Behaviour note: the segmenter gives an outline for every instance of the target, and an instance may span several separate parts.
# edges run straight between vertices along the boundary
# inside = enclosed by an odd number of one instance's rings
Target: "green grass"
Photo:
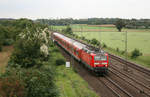
[[[89,89],[89,87],[87,83],[87,82],[84,81],[78,74],[74,72],[73,68],[66,68],[65,65],[62,65],[57,67],[58,76],[56,78],[56,83],[59,88],[60,92],[61,90],[60,97],[98,97],[95,92],[91,91],[91,89]]]
[[[51,58],[50,56],[51,60],[51,61],[48,62],[55,65],[56,69],[56,73],[57,73],[55,78],[55,82],[58,88],[59,88],[60,96],[61,97],[98,97],[96,93],[90,89],[86,81],[83,80],[75,71],[72,67],[68,68],[65,67],[65,64],[63,65],[56,66],[57,64],[55,63],[57,59],[64,59],[64,58],[58,50],[58,48],[56,47],[51,47],[50,50]]]
[[[86,32],[80,33],[82,32],[73,32],[76,34],[80,36],[83,36],[87,38],[88,39],[96,38],[98,40],[103,42],[101,43],[105,43],[108,46],[114,48],[114,49],[119,48],[120,50],[124,50],[125,48],[125,32]],[[136,48],[140,50],[144,55],[150,54],[150,32],[128,32],[128,36],[127,34],[128,40],[128,52],[130,52],[134,50]]]
[[[103,32],[118,32],[118,31],[115,27],[111,27],[99,26],[89,25],[85,24],[81,25],[83,24],[74,24],[69,26],[73,27],[72,28],[74,32],[75,31],[80,30],[78,31],[83,30],[84,33],[84,29],[85,30],[89,32],[93,31],[96,32],[102,31]],[[122,29],[122,31],[135,32],[150,32],[150,29]],[[54,28],[53,29],[61,30],[66,28],[66,26],[50,26]]]
[[[127,60],[128,60],[135,63],[140,64],[146,67],[150,68],[150,59],[149,61],[150,57],[150,56],[141,56],[135,59],[131,59],[130,54],[131,53],[128,53]],[[115,49],[108,47],[106,48],[104,48],[104,50],[112,54],[114,54],[121,57],[125,59],[125,52],[123,55],[121,51],[117,52],[116,49]]]
[[[104,29],[112,29],[116,31],[117,30],[113,27],[99,27],[95,26],[97,27],[88,25],[83,25],[73,24],[75,25],[71,25],[71,28],[74,30],[81,30],[81,29],[85,30],[86,29],[93,30],[97,29],[95,30]],[[50,26],[54,29],[61,30],[66,28],[66,26]]]

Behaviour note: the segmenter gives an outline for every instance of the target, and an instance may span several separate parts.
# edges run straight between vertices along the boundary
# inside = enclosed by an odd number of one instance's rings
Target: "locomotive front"
[[[104,53],[93,54],[93,68],[96,73],[107,73],[108,71],[108,64],[109,66],[108,61],[108,54],[103,52]]]

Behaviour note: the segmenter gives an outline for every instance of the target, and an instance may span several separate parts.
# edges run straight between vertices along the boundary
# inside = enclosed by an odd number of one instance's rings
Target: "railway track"
[[[115,72],[116,75],[118,75],[121,74],[122,76],[125,76],[121,78],[124,78],[127,77],[128,79],[131,79],[133,82],[136,82],[138,84],[149,90],[150,91],[150,87],[148,85],[146,85],[140,81],[139,81],[133,77],[132,77],[125,73],[122,72],[116,69],[115,67],[112,67],[112,65],[109,70],[110,70],[110,72],[114,73]],[[115,71],[113,72],[113,71]]]
[[[97,79],[101,82],[113,92],[116,96],[117,97],[133,97],[131,94],[121,87],[119,86],[121,85],[119,85],[114,81],[108,77],[104,77],[106,78],[99,78]]]
[[[133,89],[135,93],[136,92],[135,94],[141,95],[138,97],[142,96],[140,97],[150,97],[150,88],[143,84],[137,80],[132,78],[129,76],[117,71],[116,73],[116,69],[112,70],[114,69],[109,69],[110,73],[114,75],[116,77],[120,79],[125,83],[128,83],[126,84],[132,88],[135,88]]]
[[[137,64],[127,61],[126,60],[122,58],[109,53],[109,55],[111,58],[116,60],[122,63],[127,65],[128,66],[137,70],[149,76],[150,76],[150,70]]]

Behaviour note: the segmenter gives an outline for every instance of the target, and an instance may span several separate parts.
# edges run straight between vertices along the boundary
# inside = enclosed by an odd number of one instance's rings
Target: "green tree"
[[[91,44],[96,45],[100,42],[94,38],[91,40]]]
[[[2,50],[2,43],[0,43],[0,53]]]
[[[121,32],[122,28],[125,27],[125,24],[123,20],[121,19],[119,19],[115,24],[117,29],[118,29],[119,32]]]
[[[35,65],[37,66],[41,66],[42,65],[42,61],[47,59],[49,54],[48,50],[49,40],[49,36],[46,34],[49,34],[47,30],[39,28],[35,26],[32,27],[34,28],[27,29],[23,32],[18,35],[18,39],[16,43],[15,44],[15,49],[11,57],[10,63],[9,66],[13,66],[13,67],[17,65],[15,64],[19,64],[22,67],[29,68],[27,67],[31,67]]]
[[[62,31],[68,34],[73,34],[72,28],[68,25],[66,29]]]
[[[131,58],[137,58],[137,57],[142,55],[142,54],[138,49],[134,49],[131,53]]]

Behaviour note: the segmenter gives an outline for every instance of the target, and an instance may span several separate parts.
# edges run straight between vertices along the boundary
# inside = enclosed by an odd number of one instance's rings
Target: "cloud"
[[[150,17],[150,13],[146,12],[149,10],[150,10],[150,5],[149,7],[150,1],[148,0],[0,0],[0,13],[1,11],[0,17],[3,18],[11,17],[14,18],[19,18],[23,17],[35,19],[36,18],[66,18],[70,17],[75,18],[79,18],[98,17],[111,17],[130,18],[148,18]]]

